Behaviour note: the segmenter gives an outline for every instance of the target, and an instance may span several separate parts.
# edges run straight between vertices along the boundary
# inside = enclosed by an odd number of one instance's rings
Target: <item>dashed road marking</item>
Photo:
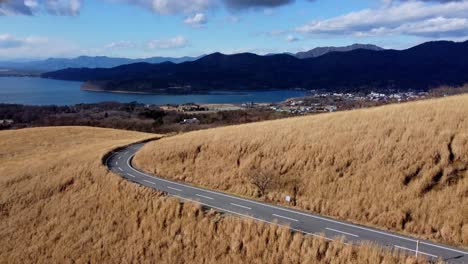
[[[211,200],[214,200],[214,198],[202,195],[196,194],[196,196]]]
[[[148,180],[145,180],[143,181],[151,184],[155,184],[156,183]]]
[[[174,188],[169,186],[166,188],[180,192],[182,192],[182,190],[180,189]]]
[[[274,214],[273,215],[273,216],[285,219],[292,221],[298,222],[300,220],[295,219],[280,215]]]
[[[231,205],[242,208],[246,209],[251,210],[252,208],[245,206],[233,203],[230,203]]]
[[[355,237],[360,237],[357,235],[349,233],[334,229],[328,228],[325,229],[327,230],[343,234]]]

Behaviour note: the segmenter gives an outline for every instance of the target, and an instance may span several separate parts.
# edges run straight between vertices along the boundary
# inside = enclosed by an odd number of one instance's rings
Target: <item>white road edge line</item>
[[[276,214],[272,214],[273,216],[289,220],[297,222],[300,220],[295,219],[280,215]]]
[[[115,154],[116,153],[112,153],[112,154],[108,156],[105,162],[105,166],[106,164],[108,167],[109,161]]]
[[[152,184],[156,184],[156,183],[151,181],[145,180],[142,181]]]
[[[325,229],[331,231],[333,231],[334,232],[343,234],[355,237],[360,237],[357,235],[349,233],[334,229],[328,228]]]
[[[395,245],[394,247],[399,249],[408,250],[406,251],[416,252],[416,250],[413,250],[408,248]],[[435,258],[439,258],[438,256],[427,253],[420,251],[417,252],[420,254],[421,254],[429,256]]]
[[[413,242],[417,243],[417,240],[397,235],[386,233],[382,231],[375,230],[351,224],[341,222],[334,220],[329,219],[322,217],[300,212],[291,210],[284,208],[278,207],[273,205],[263,204],[259,202],[249,200],[242,198],[220,193],[215,192],[207,190],[192,186],[188,184],[179,184],[179,183],[163,179],[158,177],[152,176],[137,170],[130,165],[130,161],[136,154],[131,155],[127,161],[127,165],[134,171],[140,174],[148,177],[155,178],[161,181],[172,184],[196,190],[199,190],[234,199],[255,204],[296,214],[334,223],[337,224],[350,227],[367,231],[383,235]],[[450,248],[421,241],[420,243],[425,245],[463,254],[468,256],[468,252],[463,251]],[[310,234],[303,231],[295,230],[303,233]]]
[[[233,203],[230,203],[231,205],[242,208],[246,209],[251,210],[252,208],[245,206]]]
[[[170,189],[181,192],[183,191],[180,189],[174,188],[169,186],[166,188]]]
[[[195,194],[196,196],[211,200],[214,200],[214,198],[202,195],[198,194]]]
[[[455,252],[466,255],[468,255],[468,252],[461,251],[459,250],[453,249],[438,245],[432,244],[422,241],[420,241],[420,245],[421,244],[434,247],[441,249],[447,250]]]
[[[204,205],[217,210],[220,211],[226,212],[231,214],[240,216],[251,219],[270,224],[278,226],[287,228],[294,231],[315,237],[329,241],[334,241],[336,240],[327,237],[312,233],[307,232],[297,229],[290,227],[291,226],[284,225],[277,223],[272,222],[262,219],[243,214],[226,209],[221,208],[211,205],[198,201],[187,198],[182,197],[177,195],[173,195],[173,196],[182,200],[183,200],[200,204]],[[343,244],[350,245],[349,243],[345,243]]]

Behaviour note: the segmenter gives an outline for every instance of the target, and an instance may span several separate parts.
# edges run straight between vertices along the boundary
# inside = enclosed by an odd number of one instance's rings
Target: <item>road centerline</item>
[[[333,232],[340,233],[346,235],[352,236],[355,237],[359,237],[359,236],[354,234],[338,230],[330,228],[325,228],[325,229]]]
[[[175,188],[168,186],[166,187],[169,189],[174,190],[179,192],[183,192],[181,191],[183,190]]]
[[[245,206],[233,203],[230,203],[231,205],[242,208],[250,210],[252,210],[252,208]]]
[[[276,217],[285,219],[296,222],[299,222],[299,220],[292,218],[276,214],[271,214]]]
[[[147,180],[143,180],[143,181],[154,185],[155,184],[157,183]]]
[[[198,194],[195,194],[196,196],[211,200],[214,200],[214,198],[202,195]]]

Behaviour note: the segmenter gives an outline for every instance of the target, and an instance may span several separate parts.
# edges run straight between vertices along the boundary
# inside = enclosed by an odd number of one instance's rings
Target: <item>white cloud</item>
[[[140,6],[159,14],[193,14],[203,12],[209,9],[215,8],[220,6],[224,6],[231,10],[262,9],[270,10],[266,12],[273,12],[272,8],[273,8],[289,4],[295,2],[295,0],[107,0],[113,2],[117,2]]]
[[[33,15],[37,13],[44,12],[54,15],[67,16],[75,16],[79,15],[80,9],[82,4],[82,0],[4,0],[0,2],[0,16],[25,15]]]
[[[31,45],[35,45],[47,43],[49,41],[45,38],[31,37],[24,38],[21,38],[15,37],[10,34],[0,34],[0,49],[15,49],[20,48]]]
[[[188,43],[187,39],[184,37],[179,35],[175,37],[167,39],[162,39],[152,40],[147,43],[147,48],[152,49],[174,49],[186,47]]]
[[[112,42],[104,46],[106,47],[104,48],[111,49],[133,48],[137,46],[137,44],[133,42],[129,41],[115,41],[117,42]]]
[[[51,14],[58,15],[66,16],[68,15],[75,16],[79,15],[80,10],[81,6],[81,0],[49,0],[45,2],[47,11]]]
[[[197,13],[192,16],[188,17],[184,20],[184,23],[190,25],[194,27],[200,27],[208,22],[205,14],[201,13]]]
[[[384,35],[397,34],[432,37],[456,37],[468,35],[468,26],[467,22],[468,12],[468,1],[434,1],[438,3],[428,3],[421,1],[392,1],[377,9],[366,9],[349,13],[345,15],[323,20],[313,21],[296,29],[297,32],[315,34],[328,34],[333,35],[352,34],[356,36]]]
[[[36,36],[21,37],[8,34],[4,34],[0,33],[0,58],[25,58],[48,57],[69,56],[69,55],[78,53],[78,47],[72,43]]]
[[[300,40],[300,38],[296,36],[292,35],[289,35],[286,37],[286,41],[291,42],[296,42]]]
[[[272,7],[274,8],[295,2],[295,0],[106,0],[109,2],[122,3],[139,6],[150,10],[156,13],[164,15],[183,14],[193,14],[203,12],[209,9],[215,8],[220,6],[224,6],[231,10],[264,9],[266,13],[273,13]],[[85,0],[0,0],[0,16],[13,15],[33,15],[40,12],[46,12],[54,15],[75,16],[79,14],[82,4]],[[89,1],[96,1],[94,0],[86,0]]]
[[[129,4],[136,5],[149,9],[156,13],[165,15],[170,14],[177,14],[181,13],[186,14],[190,14],[203,11],[208,9],[212,7],[216,4],[216,0],[112,0],[110,1],[125,3]]]
[[[223,2],[230,8],[235,9],[239,9],[260,8],[265,8],[269,9],[280,6],[292,3],[295,1],[293,0],[223,0]]]

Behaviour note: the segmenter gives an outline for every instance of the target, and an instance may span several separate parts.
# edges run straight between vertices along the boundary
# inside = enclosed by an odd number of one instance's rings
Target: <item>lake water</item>
[[[240,94],[219,94],[197,95],[153,95],[131,94],[100,92],[92,92],[80,90],[81,82],[64,81],[27,77],[0,77],[0,103],[9,103],[35,105],[69,105],[83,103],[94,103],[106,101],[114,101],[124,103],[135,101],[142,103],[159,105],[168,104],[179,104],[192,102],[197,103],[239,103],[254,102],[258,103],[263,102],[279,102],[292,97],[297,97],[304,96],[305,91],[287,90],[280,90],[260,92],[261,91],[247,91]]]

